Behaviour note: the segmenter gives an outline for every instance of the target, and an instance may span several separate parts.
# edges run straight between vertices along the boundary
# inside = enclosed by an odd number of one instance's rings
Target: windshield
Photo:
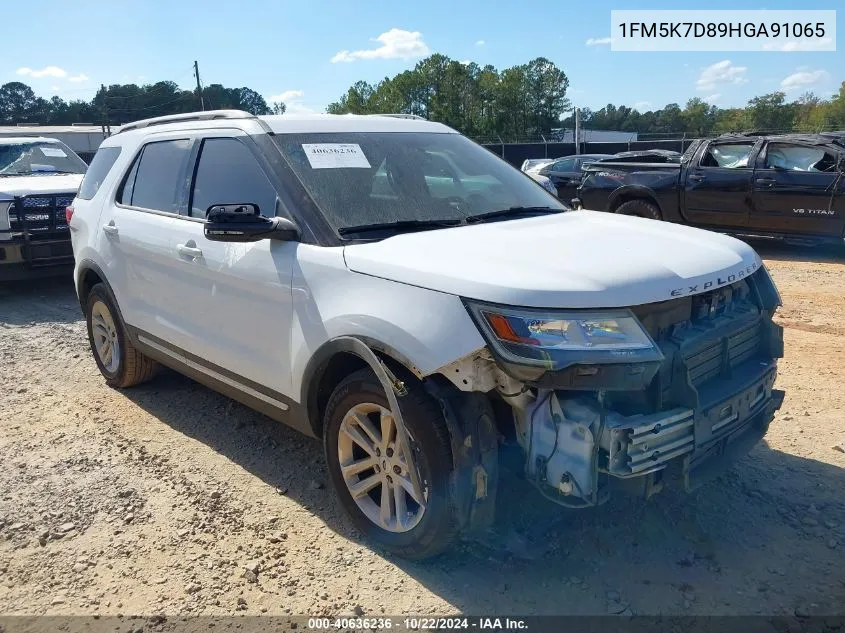
[[[83,174],[86,170],[86,164],[71,150],[65,145],[60,143],[30,142],[26,143],[0,144],[0,176],[10,176],[59,173]]]
[[[381,132],[377,133],[339,133],[285,134],[274,137],[285,158],[327,220],[337,231],[374,224],[463,221],[469,217],[516,208],[542,208],[563,211],[567,208],[534,181],[477,144],[458,134]]]

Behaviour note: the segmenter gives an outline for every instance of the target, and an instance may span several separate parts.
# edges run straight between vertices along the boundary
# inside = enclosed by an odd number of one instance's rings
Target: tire
[[[387,529],[371,517],[373,508],[362,509],[361,505],[378,507],[383,504],[384,482],[355,500],[341,470],[341,462],[351,463],[341,448],[341,429],[352,410],[378,406],[389,412],[389,404],[379,381],[370,369],[366,368],[352,374],[341,381],[330,396],[324,419],[324,446],[331,482],[342,506],[356,527],[368,539],[390,553],[409,559],[420,560],[438,555],[449,547],[457,533],[455,515],[449,490],[449,478],[453,467],[449,434],[439,406],[418,386],[407,381],[408,393],[400,399],[403,420],[411,437],[411,453],[417,465],[420,482],[426,492],[424,510],[412,516],[414,500],[403,490],[410,530],[394,524],[394,530]],[[354,460],[369,458],[362,448],[344,437],[343,442],[357,447],[358,453]],[[374,469],[354,476],[361,482],[379,474]],[[396,482],[395,467],[381,468],[382,482],[390,472]],[[380,422],[378,411],[367,414],[371,422]],[[383,460],[389,454],[386,450],[373,461]]]
[[[151,379],[157,372],[159,365],[136,349],[126,335],[126,331],[111,293],[103,283],[98,283],[91,288],[87,297],[85,313],[87,324],[89,342],[95,361],[107,384],[113,388],[124,388],[136,385]],[[102,346],[105,338],[109,338],[108,346],[111,350],[111,355],[101,353],[98,349],[98,345]]]
[[[634,199],[620,205],[616,210],[617,214],[633,216],[656,220],[662,220],[661,212],[655,204],[643,199]]]

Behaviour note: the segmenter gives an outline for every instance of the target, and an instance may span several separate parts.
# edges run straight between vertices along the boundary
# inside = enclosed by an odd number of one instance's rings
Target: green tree
[[[778,132],[792,130],[796,107],[792,104],[786,104],[784,92],[775,92],[752,98],[748,103],[748,115],[750,126],[756,130]]]

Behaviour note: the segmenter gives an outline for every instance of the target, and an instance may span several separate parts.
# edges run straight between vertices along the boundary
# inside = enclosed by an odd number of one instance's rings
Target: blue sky
[[[283,96],[291,110],[322,110],[358,79],[374,82],[413,66],[419,58],[433,52],[503,68],[543,55],[559,65],[570,79],[569,97],[576,105],[597,109],[608,103],[630,105],[645,110],[697,96],[723,107],[744,104],[750,97],[782,89],[795,98],[808,89],[829,97],[845,78],[845,46],[840,35],[836,52],[683,52],[613,52],[605,41],[610,34],[610,9],[795,9],[796,3],[785,0],[754,2],[711,0],[705,4],[678,0],[635,3],[602,1],[510,2],[463,0],[414,2],[241,0],[237,2],[183,0],[132,2],[116,0],[45,0],[33,6],[25,2],[6,3],[3,22],[17,27],[5,29],[0,64],[0,83],[18,80],[30,84],[39,95],[89,99],[101,83],[147,83],[169,78],[185,88],[193,86],[192,63],[198,59],[203,83],[252,87],[267,98]],[[802,9],[835,9],[845,7],[840,0],[807,0]]]

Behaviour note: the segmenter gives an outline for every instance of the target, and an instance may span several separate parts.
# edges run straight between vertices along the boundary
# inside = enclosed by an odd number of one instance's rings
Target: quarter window
[[[192,141],[188,139],[160,141],[147,144],[129,172],[117,200],[123,204],[171,213],[178,213],[183,206],[185,186],[185,168],[192,145]]]
[[[246,145],[237,139],[229,138],[212,138],[203,142],[193,188],[190,216],[205,219],[209,207],[222,204],[256,204],[262,216],[271,217],[276,216],[276,204],[277,194],[255,157]]]
[[[80,199],[89,200],[93,199],[106,177],[116,161],[121,151],[121,147],[101,147],[97,151],[91,163],[86,172],[77,195]]]

